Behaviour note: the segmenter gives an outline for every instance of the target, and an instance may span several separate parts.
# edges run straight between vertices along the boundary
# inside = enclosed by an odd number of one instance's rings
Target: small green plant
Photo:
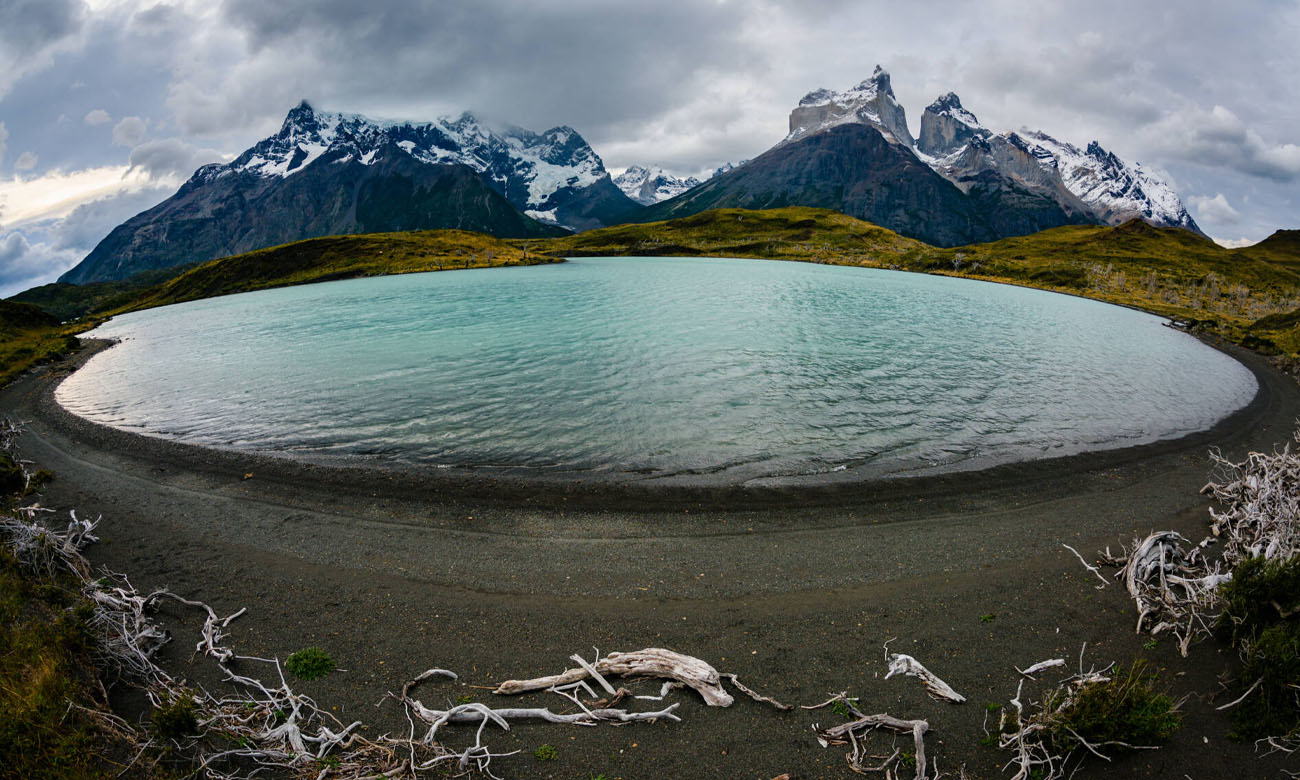
[[[314,759],[318,766],[327,769],[339,769],[342,765],[341,760],[336,756],[327,755]]]
[[[161,737],[167,740],[178,742],[187,737],[194,736],[199,732],[193,699],[183,697],[159,706],[154,710],[151,720],[154,731]]]
[[[1129,668],[1116,670],[1110,679],[1086,683],[1073,692],[1059,689],[1050,694],[1044,704],[1044,710],[1055,713],[1046,724],[1046,738],[1060,752],[1065,753],[1080,747],[1080,738],[1095,746],[1110,743],[1122,743],[1137,747],[1153,746],[1164,742],[1181,726],[1181,719],[1172,698],[1156,690],[1157,675],[1149,671],[1145,661],[1137,660]]]
[[[979,618],[980,622],[985,623],[993,622],[996,616],[992,613],[984,613]]]
[[[533,752],[536,760],[543,761],[553,761],[558,759],[558,752],[556,748],[549,744],[543,744]]]
[[[291,654],[286,660],[285,667],[294,677],[303,680],[313,680],[324,676],[333,671],[336,667],[335,661],[324,651],[317,647],[309,647]]]
[[[456,700],[456,705],[462,705],[469,704],[474,702],[474,698],[469,695],[460,695]]]
[[[985,708],[988,713],[996,713],[1000,711],[1002,706],[1000,703],[994,702],[986,702]]]
[[[1149,651],[1155,650],[1158,645],[1158,639],[1152,638],[1143,644],[1143,649]]]
[[[916,764],[916,754],[910,751],[901,751],[900,760],[901,765],[910,768],[915,768]]]
[[[832,705],[832,712],[848,720],[853,720],[855,716],[850,705],[856,707],[858,700],[857,698],[850,698],[846,700],[840,699],[835,701]]]

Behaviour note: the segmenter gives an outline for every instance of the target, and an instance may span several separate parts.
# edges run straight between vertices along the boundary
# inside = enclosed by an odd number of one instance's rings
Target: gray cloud
[[[14,164],[15,170],[22,171],[30,171],[36,167],[38,160],[38,155],[28,151],[20,155]]]
[[[115,145],[133,148],[144,142],[148,133],[145,122],[138,116],[130,116],[123,119],[114,126],[112,133],[112,138]]]
[[[1300,178],[1300,145],[1293,143],[1276,144],[1266,142],[1259,133],[1249,127],[1233,112],[1218,104],[1209,111],[1194,106],[1173,112],[1142,129],[1150,145],[1161,150],[1165,155],[1203,165],[1231,168],[1255,176],[1286,182]]]
[[[142,142],[134,147],[130,152],[129,163],[131,169],[142,169],[152,177],[175,176],[187,177],[202,165],[220,160],[222,156],[218,151],[211,149],[201,149],[175,138],[170,138]]]
[[[95,126],[113,121],[111,115],[106,111],[102,109],[94,109],[87,113],[84,118],[84,123],[89,126]]]
[[[0,0],[0,96],[4,95],[19,79],[28,74],[48,67],[55,47],[81,29],[85,7],[81,0]]]
[[[0,121],[0,163],[2,165],[5,154],[7,148],[6,143],[9,135],[6,127],[4,123]]]
[[[0,236],[0,297],[5,297],[51,280],[77,262],[79,257],[76,252],[56,249],[45,243],[30,243],[23,233],[14,232]]]

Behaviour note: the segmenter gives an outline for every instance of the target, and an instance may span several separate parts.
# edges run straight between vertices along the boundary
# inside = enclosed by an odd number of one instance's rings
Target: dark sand
[[[1170,746],[1109,764],[1097,761],[1078,777],[1277,777],[1300,761],[1256,757],[1252,746],[1228,742],[1216,677],[1232,667],[1229,653],[1207,641],[1182,660],[1168,638],[1149,651],[1133,630],[1136,612],[1118,584],[1101,590],[1062,542],[1088,555],[1159,528],[1204,536],[1207,504],[1198,492],[1208,478],[1211,445],[1234,457],[1286,443],[1300,418],[1300,387],[1252,354],[1233,351],[1261,381],[1253,404],[1204,434],[1131,449],[914,480],[777,490],[537,484],[496,477],[324,468],[186,446],[93,426],[55,405],[51,390],[72,366],[56,366],[0,390],[0,411],[27,421],[21,452],[58,476],[43,495],[44,505],[104,517],[91,560],[129,574],[139,589],[165,585],[227,613],[249,608],[232,626],[232,643],[240,654],[283,656],[308,644],[324,647],[348,670],[298,687],[348,720],[363,719],[374,733],[407,728],[384,694],[432,665],[456,670],[470,686],[559,672],[571,654],[662,646],[698,656],[785,702],[811,705],[842,689],[861,697],[863,710],[930,720],[929,754],[945,772],[965,764],[972,777],[996,777],[1004,755],[979,745],[986,702],[1005,702],[1016,692],[1016,667],[1057,656],[1098,666],[1144,656],[1165,669],[1174,695],[1187,695],[1185,726]],[[696,778],[850,778],[842,748],[821,749],[809,726],[838,720],[830,711],[779,713],[741,697],[730,709],[706,709],[694,695],[678,695],[682,721],[596,729],[524,724],[489,738],[494,749],[525,751],[492,766],[510,778]],[[884,679],[883,642],[894,637],[889,649],[912,654],[970,699],[961,707],[931,701],[915,679]],[[177,637],[167,662],[196,681],[217,683],[210,663],[189,661],[198,616],[181,612],[168,621]],[[467,694],[497,705],[564,705],[554,695],[506,699],[460,684],[433,683],[420,691],[431,707]],[[559,760],[539,762],[531,752],[544,743],[558,747]],[[452,743],[473,738],[464,728],[446,735]]]

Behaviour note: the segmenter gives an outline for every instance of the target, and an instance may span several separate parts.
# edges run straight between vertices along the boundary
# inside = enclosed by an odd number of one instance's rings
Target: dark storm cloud
[[[248,74],[282,73],[282,79],[258,78],[261,88],[271,90],[286,111],[296,97],[305,96],[326,104],[366,102],[396,110],[423,105],[447,111],[467,109],[538,129],[565,123],[595,135],[609,122],[651,118],[694,94],[701,79],[718,70],[739,71],[763,78],[763,57],[741,45],[740,34],[748,13],[740,6],[679,0],[657,3],[612,5],[594,2],[515,3],[496,0],[432,4],[413,0],[362,5],[348,0],[262,2],[258,0],[232,0],[222,7],[225,21],[246,35],[251,57],[243,64]]]

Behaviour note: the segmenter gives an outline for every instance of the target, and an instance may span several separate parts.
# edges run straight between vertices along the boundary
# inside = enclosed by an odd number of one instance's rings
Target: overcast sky
[[[1006,0],[877,3],[858,0],[659,2],[423,0],[0,0],[0,297],[50,280],[82,258],[113,226],[169,196],[199,164],[231,158],[278,127],[287,111],[304,97],[319,109],[416,120],[469,110],[488,120],[541,130],[564,123],[578,129],[612,169],[653,163],[680,174],[697,174],[762,152],[785,135],[788,113],[802,95],[818,87],[845,89],[867,77],[878,62],[888,70],[915,135],[922,110],[937,96],[952,89],[983,124],[996,130],[1034,128],[1080,145],[1094,139],[1122,157],[1164,172],[1206,233],[1231,246],[1260,240],[1279,227],[1300,228],[1300,2],[1192,0],[1174,2]]]

